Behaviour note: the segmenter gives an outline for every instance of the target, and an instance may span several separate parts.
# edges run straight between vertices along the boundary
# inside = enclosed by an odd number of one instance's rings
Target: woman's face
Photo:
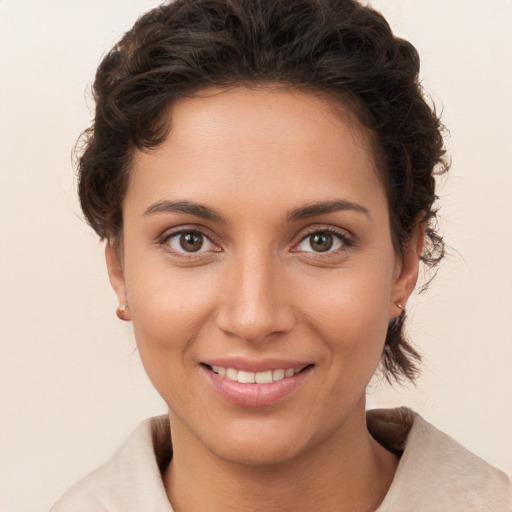
[[[352,115],[311,94],[280,90],[240,88],[210,91],[178,102],[169,110],[172,128],[166,141],[155,150],[135,153],[127,195],[123,207],[124,228],[121,262],[109,245],[107,259],[112,282],[121,302],[127,302],[140,354],[147,373],[169,407],[172,430],[223,459],[254,464],[289,460],[345,434],[357,424],[364,428],[364,390],[379,362],[389,321],[400,312],[394,301],[405,303],[416,281],[417,249],[406,251],[405,263],[393,252],[386,196],[364,130]]]

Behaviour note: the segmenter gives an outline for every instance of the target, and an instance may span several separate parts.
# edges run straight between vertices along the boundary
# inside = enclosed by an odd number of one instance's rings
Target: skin
[[[172,105],[169,112],[172,128],[166,141],[153,151],[134,153],[129,186],[123,206],[124,232],[120,250],[112,240],[105,249],[111,282],[120,302],[129,304],[124,319],[132,321],[141,358],[151,380],[168,405],[173,441],[173,459],[163,478],[174,511],[287,510],[375,510],[386,494],[397,466],[397,458],[375,442],[367,432],[365,416],[365,389],[381,358],[388,322],[401,313],[395,302],[405,304],[416,283],[423,228],[419,227],[399,258],[393,249],[386,196],[365,129],[349,111],[308,93],[264,87],[255,89],[208,90]],[[201,362],[234,356],[246,360],[291,359],[312,365],[295,390],[284,398],[264,407],[247,407],[225,400],[212,385]],[[343,208],[296,219],[290,213],[309,205],[343,200]],[[175,230],[201,231],[205,237],[198,253],[185,251]],[[216,211],[221,218],[205,218],[198,212],[171,211],[168,201],[198,204]],[[334,232],[332,248],[320,253],[312,243],[312,234],[327,230]]]

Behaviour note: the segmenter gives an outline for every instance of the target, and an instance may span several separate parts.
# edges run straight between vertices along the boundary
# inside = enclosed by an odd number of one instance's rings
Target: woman
[[[404,337],[404,307],[416,284],[420,260],[432,267],[443,257],[443,242],[435,230],[435,174],[446,171],[440,121],[424,99],[418,81],[419,56],[408,42],[395,38],[381,15],[352,1],[180,0],[147,13],[103,60],[95,80],[96,116],[79,160],[81,205],[90,224],[106,243],[106,258],[111,282],[119,301],[118,318],[132,322],[140,355],[150,379],[169,407],[169,415],[144,422],[111,461],[71,489],[52,510],[172,510],[177,511],[280,510],[510,510],[508,477],[471,454],[408,409],[365,412],[365,389],[380,362],[388,379],[414,379],[420,357]]]

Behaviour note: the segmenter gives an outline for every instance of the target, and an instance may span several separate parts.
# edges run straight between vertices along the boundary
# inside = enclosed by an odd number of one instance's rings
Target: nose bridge
[[[266,340],[269,335],[285,332],[290,329],[293,322],[293,314],[291,306],[288,302],[282,285],[283,281],[281,265],[277,259],[268,248],[252,247],[239,251],[233,257],[229,264],[224,287],[222,305],[218,317],[218,324],[221,329],[247,341],[253,342]]]

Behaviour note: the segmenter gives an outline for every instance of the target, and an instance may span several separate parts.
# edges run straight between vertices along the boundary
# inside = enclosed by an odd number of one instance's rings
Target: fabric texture
[[[434,427],[408,408],[380,409],[368,411],[367,418],[368,429],[374,438],[389,450],[401,456],[392,485],[377,512],[508,512],[512,510],[510,481],[505,474],[468,451],[455,441]],[[163,484],[162,475],[172,456],[169,422],[167,416],[159,416],[143,421],[125,443],[108,462],[83,479],[68,491],[52,508],[50,512],[173,512]]]

